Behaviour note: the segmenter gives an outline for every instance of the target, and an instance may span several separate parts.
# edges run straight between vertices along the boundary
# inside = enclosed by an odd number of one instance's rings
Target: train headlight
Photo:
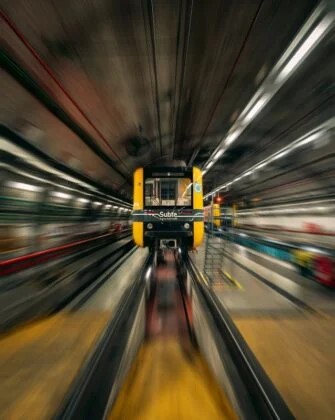
[[[147,226],[147,227],[150,231],[153,227],[153,224],[152,223],[148,223]]]
[[[189,223],[185,223],[184,226],[185,229],[189,229],[190,228],[190,224]]]

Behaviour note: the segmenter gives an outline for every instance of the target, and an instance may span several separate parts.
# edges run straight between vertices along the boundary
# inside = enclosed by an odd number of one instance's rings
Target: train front
[[[195,248],[201,244],[204,233],[203,210],[202,175],[200,169],[193,167],[151,167],[137,169],[134,173],[134,203],[132,216],[133,220],[133,236],[135,243],[139,246],[148,246],[152,248]]]

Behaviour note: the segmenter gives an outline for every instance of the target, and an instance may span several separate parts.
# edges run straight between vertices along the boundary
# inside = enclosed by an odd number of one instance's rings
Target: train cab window
[[[145,206],[192,206],[192,187],[191,179],[187,178],[148,178],[145,182]]]
[[[167,179],[169,180],[160,180],[161,201],[162,204],[171,205],[175,205],[176,193],[177,182],[174,180]]]

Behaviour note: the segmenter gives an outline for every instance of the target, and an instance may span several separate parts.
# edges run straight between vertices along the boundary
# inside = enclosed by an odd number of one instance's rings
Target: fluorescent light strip
[[[85,195],[90,198],[98,197],[95,195],[93,195],[83,190],[79,190],[62,185],[57,184],[43,179],[35,176],[24,171],[20,171],[13,168],[9,165],[0,163],[0,167],[2,167],[8,170],[12,173],[27,177],[33,181],[43,182],[43,187],[37,186],[30,184],[14,181],[9,181],[5,184],[11,188],[21,189],[26,191],[39,192],[43,190],[43,188],[50,188],[51,185],[57,188],[61,188],[74,193],[78,193],[81,195]],[[62,198],[70,198],[74,196],[66,193],[54,191],[49,194]],[[78,202],[84,203],[88,203],[90,200],[87,198],[77,198]],[[115,203],[116,198],[112,200],[108,200],[112,203]],[[129,211],[132,207],[127,203]],[[102,196],[109,197],[103,193]],[[114,207],[117,208],[117,206]]]
[[[2,136],[0,138],[0,150],[4,150],[17,156],[27,161],[34,166],[41,170],[46,172],[51,173],[63,179],[65,179],[75,184],[83,186],[92,190],[94,187],[71,176],[61,172],[49,165],[40,160],[35,156],[29,152],[28,152],[19,146],[13,143],[6,138]]]
[[[225,150],[237,139],[242,132],[243,131],[240,127],[240,129],[233,130],[230,132],[229,133],[224,142]]]
[[[38,192],[42,191],[42,188],[38,186],[24,183],[20,182],[12,181],[8,181],[6,184],[6,186],[11,188],[18,189],[26,191],[34,192]]]
[[[14,155],[18,156],[24,160],[28,161],[31,165],[37,168],[42,171],[56,175],[59,179],[64,179],[78,186],[86,188],[91,194],[98,194],[125,205],[129,206],[129,203],[105,193],[99,192],[97,188],[92,185],[73,177],[62,172],[45,163],[34,156],[32,153],[28,152],[19,146],[13,143],[5,137],[0,136],[0,150],[4,150]],[[70,190],[77,191],[75,189],[70,187],[62,186],[62,188]],[[77,190],[78,192],[86,194],[84,191]],[[28,175],[32,178],[34,176]],[[57,185],[54,182],[53,185]],[[41,181],[45,182],[44,180]]]
[[[335,208],[332,202],[329,203],[328,201],[324,202],[324,206],[315,206],[315,204],[319,203],[317,200],[316,202],[296,203],[296,204],[266,207],[260,207],[242,211],[236,213],[239,217],[244,216],[248,217],[256,215],[281,214],[293,214],[306,212],[310,212],[314,211],[315,212],[322,213],[326,212],[333,211]],[[309,205],[313,205],[310,208]],[[300,207],[302,206],[308,206],[306,207]]]
[[[298,143],[297,142],[296,147],[299,147],[307,144],[311,142],[316,140],[316,139],[321,136],[317,133],[315,133],[303,139]]]
[[[68,199],[72,198],[72,195],[58,191],[52,191],[50,194],[55,197],[64,199]]]
[[[331,118],[323,124],[301,137],[291,143],[262,161],[254,165],[250,168],[232,180],[222,185],[204,196],[205,199],[211,195],[229,186],[234,183],[264,167],[270,163],[285,156],[298,147],[304,146],[320,138],[325,135],[335,127],[335,118]]]
[[[214,156],[213,159],[217,160],[224,152],[224,149],[221,149],[217,151]]]
[[[246,212],[250,212],[262,210],[281,209],[285,209],[289,208],[293,210],[298,207],[299,208],[301,208],[301,206],[306,206],[304,207],[319,205],[317,206],[324,205],[322,206],[329,205],[335,205],[335,200],[333,199],[327,199],[323,200],[319,200],[296,203],[282,204],[280,204],[275,206],[269,206],[257,207],[252,209],[246,210],[243,211]]]
[[[219,148],[223,148],[224,152],[243,132],[247,127],[264,108],[273,97],[307,57],[322,40],[334,25],[335,19],[335,14],[327,10],[327,2],[322,2],[315,10],[295,37],[272,70],[241,113],[227,134],[220,142]],[[206,171],[204,176],[213,165],[208,166],[208,162],[214,162],[217,151],[215,151],[204,165]]]
[[[269,101],[271,98],[270,94],[262,96],[260,98],[251,109],[245,116],[243,121],[248,124],[249,123],[256,117]]]
[[[245,212],[249,211],[253,211],[257,209],[262,210],[281,209],[285,209],[290,208],[293,210],[298,206],[299,209],[301,205],[302,206],[306,206],[304,207],[319,205],[317,206],[323,205],[323,206],[327,205],[330,206],[335,205],[335,199],[325,199],[321,200],[315,200],[304,202],[296,203],[284,204],[280,204],[275,206],[266,206],[255,208],[256,209],[245,210]]]
[[[286,80],[294,70],[296,70],[301,63],[302,63],[304,59],[310,52],[321,40],[334,21],[333,17],[327,15],[317,26],[307,38],[279,74],[276,80],[282,82]]]
[[[274,155],[271,160],[272,161],[279,159],[283,157],[289,153],[290,151],[290,149],[288,148]]]

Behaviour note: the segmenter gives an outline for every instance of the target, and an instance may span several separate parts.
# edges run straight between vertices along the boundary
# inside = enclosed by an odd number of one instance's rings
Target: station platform
[[[227,244],[222,262],[222,271],[226,281],[213,283],[212,287],[223,306],[227,309],[235,324],[267,374],[279,391],[295,417],[300,419],[333,419],[333,406],[335,379],[335,354],[333,350],[335,345],[335,297],[334,292],[298,275],[289,265],[234,244]],[[204,258],[205,246],[203,245],[197,253],[192,254],[192,258],[202,272],[204,268]],[[284,294],[278,293],[277,288],[283,290]],[[266,279],[265,284],[259,277]]]
[[[40,419],[51,419],[65,395],[67,391],[84,363],[88,355],[110,319],[111,312],[87,314],[79,313],[55,315],[46,319],[37,321],[19,329],[0,339],[0,396],[1,416],[5,419],[17,419],[21,418]]]
[[[273,315],[277,313],[292,314],[309,311],[322,316],[335,316],[334,290],[325,287],[310,279],[300,275],[294,266],[289,263],[259,252],[228,241],[222,238],[215,238],[215,243],[211,245],[220,249],[219,254],[221,267],[219,281],[212,281],[222,301],[231,314],[246,314],[255,315],[266,312]],[[205,272],[205,263],[206,245],[202,244],[197,253],[192,253],[191,256],[201,271]]]
[[[322,419],[334,419],[335,355],[334,349],[335,343],[335,320],[332,316],[325,320],[313,316],[286,318],[283,315],[280,319],[263,316],[264,317],[234,318],[235,322],[246,341],[297,419],[313,420],[317,418]]]
[[[127,286],[134,278],[134,273],[138,273],[148,255],[146,249],[138,249],[127,260],[127,264],[123,264],[85,304],[81,306],[79,310],[74,310],[70,307],[55,315],[37,320],[10,332],[0,338],[0,395],[1,417],[7,419],[13,419],[26,418],[39,420],[52,418],[67,394],[73,382],[85,364],[113,316],[117,306]]]
[[[307,278],[300,275],[294,267],[290,264],[252,250],[231,244],[231,248],[227,250],[226,262],[228,271],[235,271],[236,275],[241,275],[238,270],[242,270],[243,274],[243,278],[255,277],[253,273],[271,282],[274,286],[282,289],[295,298],[312,308],[321,315],[326,315],[335,316],[335,291]]]
[[[224,267],[229,281],[211,285],[217,296],[229,313],[245,340],[296,418],[313,419],[318,417],[326,419],[332,418],[332,407],[335,372],[335,359],[333,350],[335,343],[335,325],[332,313],[316,311],[312,313],[297,305],[260,281],[252,274],[230,260]],[[141,269],[148,255],[148,249],[138,249],[128,257],[115,273],[76,311],[77,301],[72,302],[64,311],[44,319],[39,319],[1,337],[0,348],[0,401],[3,417],[7,419],[25,418],[28,412],[30,419],[52,419],[95,348],[111,320],[127,287]],[[174,299],[162,310],[157,297],[148,309],[147,337],[130,369],[108,417],[112,419],[199,419],[237,419],[229,399],[218,383],[199,350],[191,344],[181,297],[174,284]],[[177,277],[175,263],[170,256],[164,265],[156,269],[157,287]],[[192,254],[192,258],[199,267],[203,256],[201,248],[198,254]],[[256,270],[251,258],[243,263]],[[248,255],[244,254],[240,258],[249,259]]]
[[[334,301],[335,295],[334,290],[325,287],[311,280],[300,275],[292,265],[274,258],[232,243],[227,242],[223,262],[227,273],[234,278],[239,280],[242,286],[247,293],[248,298],[248,302],[244,302],[242,310],[246,311],[251,302],[256,301],[256,305],[259,309],[264,303],[266,310],[273,312],[275,309],[274,302],[280,300],[280,308],[286,312],[300,310],[308,307],[312,311],[321,315],[335,315],[335,306]],[[234,306],[235,303],[233,299],[231,303],[227,302],[232,311],[237,310]],[[270,287],[283,292],[283,294],[273,292]],[[273,294],[272,298],[268,299],[264,295],[269,293]],[[263,296],[257,293],[257,292],[261,287],[263,290]],[[270,302],[268,306],[266,302]]]

